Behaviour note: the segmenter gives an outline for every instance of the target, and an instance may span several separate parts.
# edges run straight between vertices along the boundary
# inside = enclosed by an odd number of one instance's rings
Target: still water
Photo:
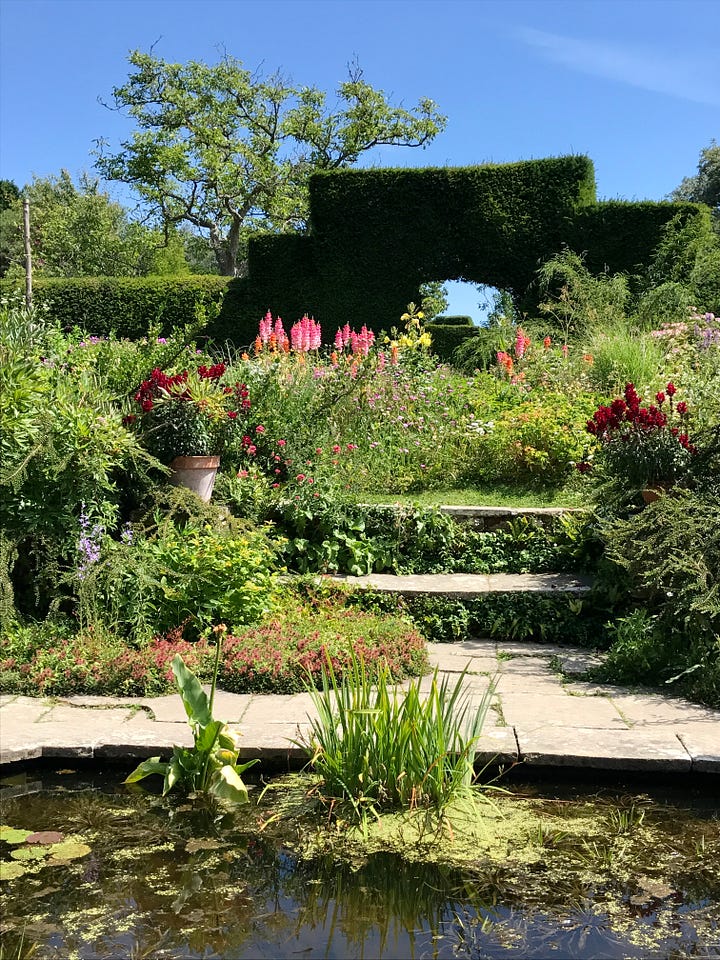
[[[0,957],[4,960],[59,958],[226,958],[385,958],[641,958],[720,957],[720,804],[715,790],[706,787],[675,794],[513,783],[481,816],[482,827],[464,841],[456,826],[373,828],[363,842],[314,800],[310,778],[291,777],[253,786],[251,804],[232,812],[195,801],[134,792],[118,785],[128,770],[49,770],[45,766],[0,781]]]

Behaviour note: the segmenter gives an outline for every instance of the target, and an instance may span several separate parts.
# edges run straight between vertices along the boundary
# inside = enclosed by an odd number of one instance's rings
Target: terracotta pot
[[[211,498],[215,480],[220,461],[219,456],[191,456],[189,457],[176,457],[170,465],[173,472],[170,478],[170,483],[179,486],[183,486],[193,491],[205,502],[209,502]]]
[[[650,487],[644,489],[640,492],[645,503],[648,504],[655,502],[671,489],[672,483],[665,481],[666,482],[657,481]]]

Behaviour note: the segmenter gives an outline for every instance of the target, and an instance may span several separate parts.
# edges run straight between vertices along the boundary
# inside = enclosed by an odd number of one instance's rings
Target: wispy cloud
[[[530,28],[522,28],[515,33],[521,41],[537,50],[545,58],[578,71],[659,93],[704,104],[720,105],[720,75],[716,63],[701,57],[694,58],[668,54],[654,48],[573,38]]]

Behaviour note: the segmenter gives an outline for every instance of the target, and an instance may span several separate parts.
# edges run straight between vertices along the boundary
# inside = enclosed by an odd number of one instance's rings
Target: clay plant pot
[[[170,478],[170,483],[177,486],[183,486],[193,491],[205,502],[210,501],[220,460],[220,456],[181,456],[174,459],[170,465],[173,472]]]
[[[670,490],[672,485],[670,482],[656,481],[650,487],[644,488],[641,492],[642,497],[645,504],[649,504],[658,500]]]

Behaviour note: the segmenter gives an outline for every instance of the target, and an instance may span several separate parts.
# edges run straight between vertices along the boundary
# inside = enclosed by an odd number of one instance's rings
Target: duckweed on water
[[[563,799],[526,787],[518,797],[496,791],[477,819],[470,807],[457,804],[445,818],[426,810],[386,816],[357,827],[319,800],[315,778],[297,774],[251,790],[252,804],[231,812],[210,803],[135,796],[86,781],[64,789],[51,785],[38,792],[2,800],[1,864],[26,863],[10,855],[27,844],[27,831],[56,831],[87,851],[83,857],[27,861],[30,871],[0,883],[4,955],[15,958],[21,940],[36,958],[137,956],[172,958],[219,957],[235,960],[258,955],[372,957],[593,957],[720,957],[720,822],[718,809],[690,811],[642,796],[574,795]]]

